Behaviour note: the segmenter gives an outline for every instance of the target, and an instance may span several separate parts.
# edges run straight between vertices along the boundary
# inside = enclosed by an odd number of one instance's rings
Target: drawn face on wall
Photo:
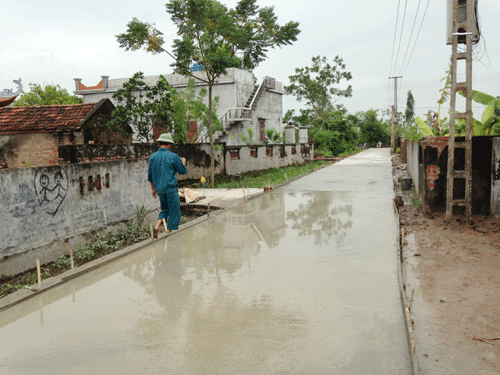
[[[41,186],[45,188],[45,186],[46,188],[49,182],[49,179],[47,175],[43,174],[40,177],[40,182]]]
[[[55,180],[56,184],[61,184],[62,180],[63,180],[63,176],[62,176],[61,172],[57,172],[55,176]]]

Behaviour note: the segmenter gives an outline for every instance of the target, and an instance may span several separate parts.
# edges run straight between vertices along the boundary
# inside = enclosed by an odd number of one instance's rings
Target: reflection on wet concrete
[[[337,195],[323,192],[309,192],[300,194],[300,200],[305,203],[299,203],[297,208],[286,213],[287,220],[292,222],[292,229],[298,230],[299,236],[313,236],[315,245],[321,245],[330,241],[333,235],[336,242],[340,242],[345,236],[346,230],[352,227],[352,221],[350,218],[352,215],[352,205],[348,204],[338,203],[345,194],[341,193]]]
[[[207,221],[171,236],[136,253],[45,293],[0,314],[0,374],[161,373],[184,374],[409,374],[405,334],[398,297],[395,232],[390,173],[390,158],[381,149],[374,154],[362,154],[350,165],[340,163],[213,217]]]

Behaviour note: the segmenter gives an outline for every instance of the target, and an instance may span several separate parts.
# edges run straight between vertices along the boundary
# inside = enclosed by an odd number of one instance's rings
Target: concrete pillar
[[[109,76],[101,76],[102,80],[102,85],[104,90],[105,88],[105,91],[108,87],[108,82]]]
[[[82,79],[80,78],[74,78],[75,84],[75,91],[80,91],[80,84]]]
[[[285,143],[288,144],[295,144],[295,128],[293,125],[289,124],[290,125],[285,126]]]
[[[300,127],[299,128],[299,143],[308,143],[308,127],[302,126]]]

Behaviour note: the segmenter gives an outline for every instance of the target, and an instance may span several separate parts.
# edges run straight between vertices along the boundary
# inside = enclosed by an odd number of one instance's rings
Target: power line
[[[408,53],[412,38],[415,26],[418,16],[421,3],[421,0],[419,0],[412,28],[405,53],[404,57],[402,61],[402,65],[399,74],[400,76],[404,65],[405,65],[405,61]]]
[[[428,0],[424,13],[419,30],[411,53],[406,66],[404,70],[402,74],[403,76],[410,62],[416,46],[425,18],[428,8],[430,1],[431,0]]]
[[[392,54],[391,63],[389,75],[392,75],[392,70],[394,58],[394,54],[396,41],[397,31],[399,15],[400,1],[401,0],[398,0],[397,14],[396,21],[395,31],[394,36]]]
[[[396,71],[398,61],[399,55],[402,39],[404,28],[405,19],[406,15],[407,4],[408,0],[405,0],[405,6],[403,14],[403,18],[401,27],[401,31],[399,40],[398,51],[396,55],[396,61],[394,65],[394,74]]]

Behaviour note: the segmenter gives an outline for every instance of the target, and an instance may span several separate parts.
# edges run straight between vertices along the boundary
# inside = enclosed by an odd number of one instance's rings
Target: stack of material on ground
[[[179,189],[179,196],[181,200],[181,201],[185,201],[187,204],[196,202],[198,201],[207,198],[200,192],[192,189],[186,188],[182,188],[184,189]]]

